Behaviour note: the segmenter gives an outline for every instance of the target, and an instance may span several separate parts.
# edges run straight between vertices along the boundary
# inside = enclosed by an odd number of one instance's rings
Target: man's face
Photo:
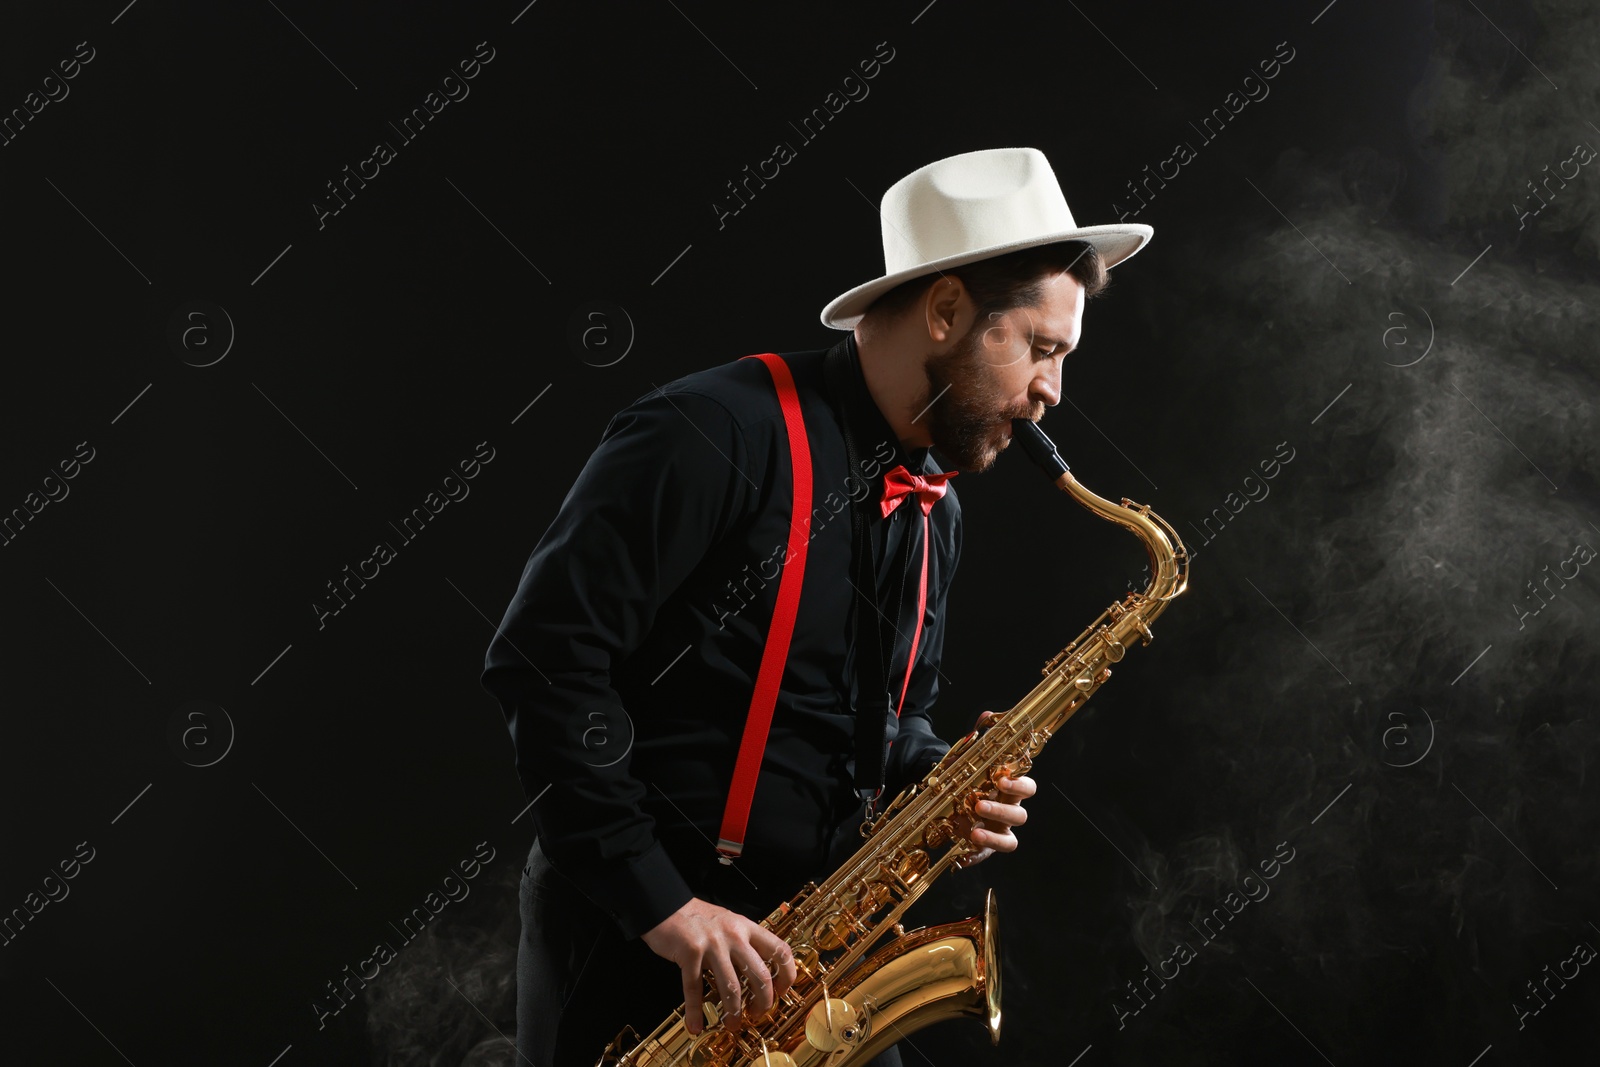
[[[924,365],[929,387],[922,400],[921,420],[926,422],[934,447],[959,470],[980,473],[990,468],[1001,450],[1009,446],[1011,418],[1038,419],[1060,400],[1061,368],[1065,355],[1079,344],[1083,309],[1082,284],[1064,271],[1047,278],[1038,304],[991,316],[988,322],[977,321],[947,354],[929,356]]]

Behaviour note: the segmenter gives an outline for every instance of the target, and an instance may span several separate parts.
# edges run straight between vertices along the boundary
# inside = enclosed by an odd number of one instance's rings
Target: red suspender
[[[722,863],[728,864],[742,852],[753,795],[793,632],[800,596],[809,541],[812,489],[812,475],[809,445],[799,400],[788,365],[774,352],[743,357],[763,360],[773,378],[787,430],[794,495],[786,561],[781,574],[776,604],[747,716],[717,844]]]
[[[895,709],[896,719],[900,716],[915,662],[926,605],[926,600],[929,554],[929,516],[925,512],[922,516],[922,552],[921,575],[919,583],[918,603],[914,634],[911,642],[906,671],[899,700]]]

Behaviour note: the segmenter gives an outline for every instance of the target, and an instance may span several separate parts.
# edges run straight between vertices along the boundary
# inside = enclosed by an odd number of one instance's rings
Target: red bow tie
[[[925,517],[931,513],[934,503],[945,494],[947,480],[956,475],[958,471],[926,475],[913,474],[902,464],[890,470],[884,475],[884,495],[880,501],[881,515],[886,518],[913,493],[917,495],[922,513]]]

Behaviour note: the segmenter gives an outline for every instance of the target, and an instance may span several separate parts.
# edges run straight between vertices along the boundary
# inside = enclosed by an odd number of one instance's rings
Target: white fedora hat
[[[1034,148],[1004,148],[969,152],[930,163],[896,182],[884,195],[880,209],[886,273],[835,298],[822,310],[821,319],[827,327],[852,330],[874,300],[905,281],[953,267],[1040,245],[1079,239],[1095,246],[1108,268],[1132,256],[1153,237],[1152,226],[1136,223],[1077,226],[1046,156]]]

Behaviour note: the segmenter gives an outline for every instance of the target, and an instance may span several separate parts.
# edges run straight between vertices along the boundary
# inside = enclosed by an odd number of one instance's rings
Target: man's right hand
[[[758,1017],[770,1009],[775,998],[791,987],[797,973],[789,946],[775,934],[744,916],[695,897],[665,920],[641,936],[648,947],[659,956],[678,964],[681,970],[688,1032],[697,1035],[703,1028],[703,971],[710,970],[716,981],[724,1015],[731,1018],[745,1010],[739,979],[746,979],[752,997],[751,1014]]]

